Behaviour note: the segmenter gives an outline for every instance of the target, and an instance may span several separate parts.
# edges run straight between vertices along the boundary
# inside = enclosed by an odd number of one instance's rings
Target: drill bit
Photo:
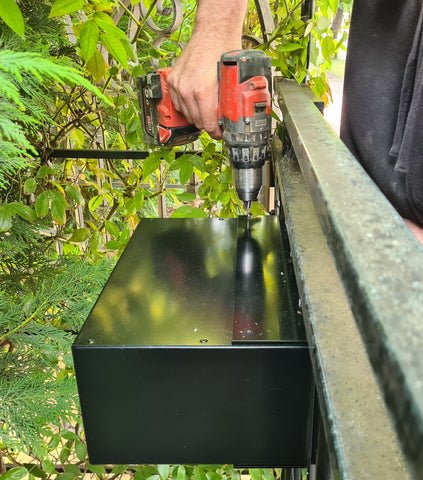
[[[250,215],[250,209],[252,202],[251,200],[247,201],[243,201],[244,208],[247,216],[247,230],[249,229]]]
[[[243,203],[244,209],[248,218],[250,217],[250,209],[252,202],[253,201],[249,200],[247,201],[243,201]]]

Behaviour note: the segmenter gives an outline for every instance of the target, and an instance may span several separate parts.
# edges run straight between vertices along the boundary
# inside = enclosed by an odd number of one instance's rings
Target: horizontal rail
[[[81,158],[90,159],[108,159],[112,160],[139,159],[146,159],[151,153],[150,151],[132,150],[116,150],[76,149],[53,149],[48,158],[77,159]],[[200,155],[201,157],[202,152],[196,151],[175,151],[176,158],[177,158],[185,154]]]
[[[291,150],[283,154],[281,141],[275,137],[272,148],[278,187],[281,197],[300,297],[308,341],[311,347],[314,376],[320,407],[322,421],[326,435],[332,470],[338,473],[333,477],[354,480],[385,480],[389,478],[405,480],[408,476],[401,452],[358,330],[328,248],[298,164]]]
[[[363,169],[325,121],[313,103],[296,83],[277,79],[275,87],[283,115],[284,122],[325,237],[365,344],[366,350],[378,379],[409,467],[416,478],[423,478],[423,311],[423,249],[411,233],[401,218],[375,185]]]

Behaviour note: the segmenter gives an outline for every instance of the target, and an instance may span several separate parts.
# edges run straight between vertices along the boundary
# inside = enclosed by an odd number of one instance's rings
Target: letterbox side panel
[[[242,466],[303,466],[307,464],[309,450],[307,431],[311,401],[311,375],[308,349],[304,346],[248,346],[191,348],[83,347],[74,346],[73,351],[82,411],[90,461],[95,464],[138,464],[142,463],[165,464],[234,464]]]

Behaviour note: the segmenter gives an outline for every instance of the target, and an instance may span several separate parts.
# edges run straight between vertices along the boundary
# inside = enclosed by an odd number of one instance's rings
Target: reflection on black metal
[[[263,276],[263,269],[260,245],[253,237],[251,231],[249,223],[247,223],[244,233],[238,238],[237,247],[235,282],[234,310],[233,327],[233,341],[259,340],[264,338],[265,332],[264,320],[265,300],[265,288]]]
[[[310,432],[313,395],[309,354],[301,318],[287,299],[291,297],[291,285],[285,280],[288,251],[283,248],[277,217],[266,216],[251,222],[249,232],[245,232],[246,219],[142,219],[73,346],[73,353],[90,462],[103,464],[162,463],[168,464],[229,463],[244,466],[306,466],[309,460],[311,440]],[[236,339],[242,328],[234,331],[234,318],[256,334],[256,338]],[[222,431],[237,432],[236,442],[230,435],[222,435]]]

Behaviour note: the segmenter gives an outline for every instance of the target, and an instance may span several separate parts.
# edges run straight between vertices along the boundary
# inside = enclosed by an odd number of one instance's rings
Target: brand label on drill
[[[267,124],[267,120],[265,119],[259,119],[254,122],[256,127],[265,127]]]

